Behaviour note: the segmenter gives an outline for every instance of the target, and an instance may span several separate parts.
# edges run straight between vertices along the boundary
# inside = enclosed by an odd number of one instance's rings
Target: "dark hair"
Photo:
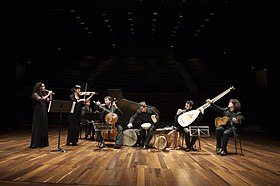
[[[234,106],[235,111],[236,110],[240,110],[241,108],[241,103],[236,99],[230,99],[229,102],[231,102]]]
[[[45,84],[43,82],[39,82],[35,84],[33,91],[33,93],[36,93],[40,96],[45,96],[46,94],[46,93],[41,91],[40,88],[43,87],[41,86]]]
[[[76,85],[70,90],[73,92],[77,89],[81,89],[81,86],[80,85]]]
[[[103,98],[105,99],[104,100],[107,98],[110,102],[112,100],[111,96],[107,96]]]
[[[192,100],[189,100],[185,103],[188,104],[192,107],[193,107],[194,103]]]

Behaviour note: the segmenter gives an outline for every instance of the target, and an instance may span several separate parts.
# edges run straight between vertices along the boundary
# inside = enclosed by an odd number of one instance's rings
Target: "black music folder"
[[[87,113],[84,113],[84,114],[83,118],[89,121],[93,121],[91,120],[95,121],[99,121],[100,119],[101,114],[98,112],[91,112]]]

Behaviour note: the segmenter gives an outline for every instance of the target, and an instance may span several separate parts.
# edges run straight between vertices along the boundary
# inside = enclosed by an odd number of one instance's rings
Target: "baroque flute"
[[[51,90],[44,90],[48,92]],[[53,92],[52,90],[52,94],[56,94]]]

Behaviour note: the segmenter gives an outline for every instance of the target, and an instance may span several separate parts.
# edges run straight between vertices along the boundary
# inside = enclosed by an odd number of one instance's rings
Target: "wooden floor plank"
[[[11,131],[7,134],[0,134],[0,185],[31,185],[44,186],[57,184],[62,186],[83,185],[137,185],[141,186],[146,185],[162,185],[166,186],[197,185],[279,185],[280,175],[280,155],[279,138],[265,138],[265,136],[255,136],[251,134],[242,138],[243,155],[235,154],[234,140],[230,139],[228,148],[229,154],[223,157],[215,153],[215,137],[201,138],[201,149],[194,152],[187,152],[181,149],[171,149],[159,150],[152,147],[147,150],[143,150],[139,147],[134,147],[124,146],[120,149],[114,149],[110,147],[103,149],[99,149],[96,141],[91,141],[83,139],[79,139],[79,146],[65,146],[67,134],[67,130],[63,129],[61,133],[61,147],[67,152],[50,152],[50,150],[57,148],[58,142],[57,129],[50,129],[49,134],[50,146],[44,148],[32,149],[28,148],[31,135],[30,131]]]

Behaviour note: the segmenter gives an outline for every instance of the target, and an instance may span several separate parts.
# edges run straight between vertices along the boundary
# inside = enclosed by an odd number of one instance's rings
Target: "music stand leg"
[[[198,137],[199,146],[199,150],[201,150],[200,137]]]
[[[200,132],[201,132],[199,128],[198,129],[198,138],[199,146],[199,150],[201,150],[200,137]]]
[[[53,152],[57,151],[66,152],[61,146],[60,148],[60,141],[61,127],[62,112],[61,107],[60,110],[60,117],[59,128],[58,143],[58,147],[54,149],[49,150],[49,152]]]
[[[66,152],[62,147],[61,147],[57,147],[59,148],[56,148],[48,151],[51,152],[57,151]]]

